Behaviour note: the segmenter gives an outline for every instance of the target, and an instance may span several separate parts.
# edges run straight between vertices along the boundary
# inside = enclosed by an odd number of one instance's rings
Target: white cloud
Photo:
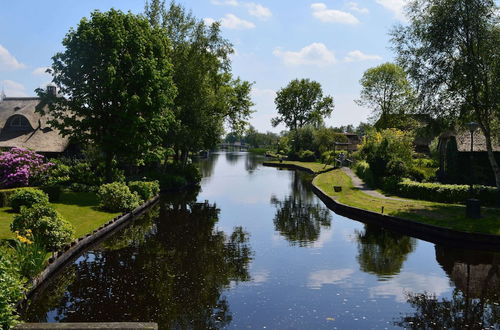
[[[246,3],[245,6],[247,7],[249,14],[263,20],[266,20],[272,17],[272,13],[270,9],[259,4],[257,4],[252,2],[250,3]]]
[[[32,72],[33,75],[51,75],[45,71],[48,69],[51,69],[48,67],[37,67],[39,68],[35,68]]]
[[[212,0],[211,3],[215,5],[223,5],[238,6],[239,4],[240,3],[236,0]]]
[[[290,51],[283,51],[279,48],[276,48],[273,52],[274,55],[283,59],[284,63],[287,65],[314,65],[322,67],[336,63],[334,52],[329,50],[323,43],[313,43],[307,46],[296,52]]]
[[[358,24],[359,20],[356,17],[349,13],[338,10],[330,9],[323,3],[312,3],[311,7],[313,11],[313,16],[323,22],[337,23],[348,24]]]
[[[368,14],[369,12],[369,10],[367,8],[361,7],[360,6],[358,3],[354,2],[349,2],[345,5],[347,5],[347,8],[349,8],[349,10],[357,12],[363,14]]]
[[[13,70],[22,69],[26,67],[23,63],[19,62],[7,49],[0,44],[0,71],[3,70],[7,71],[8,70]]]
[[[26,92],[26,88],[20,83],[10,80],[4,80],[0,82],[0,87],[1,85],[4,90],[5,94],[7,97],[21,97],[28,96]]]
[[[406,21],[406,17],[404,13],[404,7],[406,4],[406,0],[376,0],[377,3],[387,9],[393,12],[395,17],[399,20],[404,21]]]
[[[349,52],[345,58],[344,59],[345,62],[355,62],[364,61],[377,60],[381,60],[382,58],[381,56],[375,55],[364,54],[364,53],[358,50],[354,50],[354,51]]]
[[[250,29],[255,28],[255,24],[249,21],[240,18],[233,14],[226,14],[221,20],[221,26],[230,29]]]
[[[328,284],[337,284],[343,281],[348,278],[354,273],[354,269],[338,269],[334,270],[323,270],[312,272],[309,276],[308,287],[314,289],[320,289],[323,285]]]
[[[396,277],[377,286],[370,288],[370,296],[380,296],[384,297],[389,296],[394,296],[396,301],[405,303],[406,299],[405,293],[410,292],[417,293],[428,292],[433,293],[438,297],[451,289],[447,278],[438,276],[417,274],[416,273],[406,272],[407,273],[402,273]]]

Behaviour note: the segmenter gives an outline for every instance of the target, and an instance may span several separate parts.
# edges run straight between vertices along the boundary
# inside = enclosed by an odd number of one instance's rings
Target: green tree
[[[500,31],[498,7],[493,0],[411,0],[407,7],[409,26],[397,26],[392,32],[392,41],[398,56],[398,61],[408,72],[411,78],[419,88],[419,98],[423,106],[421,110],[454,123],[463,124],[472,120],[478,122],[485,137],[489,160],[495,176],[497,188],[500,195],[500,169],[493,153],[492,141],[500,135]]]
[[[411,111],[413,100],[413,92],[404,70],[398,65],[391,63],[385,63],[367,70],[360,81],[361,86],[360,99],[355,101],[358,105],[367,107],[371,109],[373,121],[379,121],[381,128],[395,127],[388,121],[395,115],[401,116]]]
[[[278,116],[272,119],[272,125],[275,127],[283,122],[290,130],[296,130],[310,124],[317,126],[323,123],[323,118],[330,116],[334,108],[333,98],[329,96],[323,96],[323,92],[321,86],[318,82],[307,79],[295,79],[289,83],[286,87],[279,90],[275,99],[275,103],[278,111]]]
[[[81,143],[95,145],[105,154],[106,178],[111,179],[113,161],[116,157],[120,161],[135,162],[148,152],[161,144],[166,131],[170,128],[173,119],[171,108],[176,89],[172,80],[172,67],[168,55],[170,45],[165,35],[158,29],[152,27],[146,19],[131,13],[125,13],[113,9],[107,12],[94,11],[89,19],[83,17],[76,30],[70,29],[63,41],[64,51],[56,54],[53,58],[52,69],[53,81],[60,89],[61,98],[38,89],[39,94],[46,102],[52,119],[50,124],[60,130],[63,136],[68,136]]]
[[[207,27],[203,21],[197,19],[181,6],[172,1],[169,6],[165,6],[164,1],[154,0],[150,3],[146,3],[146,15],[153,26],[160,26],[163,32],[172,42],[171,59],[174,71],[173,80],[178,90],[178,94],[174,101],[176,123],[175,127],[166,138],[166,144],[174,149],[178,158],[185,162],[190,151],[195,151],[212,148],[218,143],[224,132],[224,123],[229,124],[234,131],[241,133],[251,113],[253,104],[250,98],[251,83],[233,78],[230,72],[230,56],[234,51],[231,44],[221,36],[220,23],[215,23]]]

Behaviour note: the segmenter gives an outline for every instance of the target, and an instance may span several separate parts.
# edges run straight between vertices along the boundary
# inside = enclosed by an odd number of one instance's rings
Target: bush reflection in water
[[[49,287],[33,299],[24,314],[29,321],[44,322],[48,320],[46,315],[57,315],[54,320],[62,322],[149,321],[157,322],[167,328],[218,328],[229,324],[232,318],[228,303],[222,293],[231,283],[250,280],[248,269],[252,256],[248,234],[242,227],[235,227],[231,236],[214,228],[220,211],[215,204],[177,201],[183,200],[186,196],[175,196],[175,198],[166,198],[152,210],[119,233],[80,257],[76,263],[68,267],[50,283]]]

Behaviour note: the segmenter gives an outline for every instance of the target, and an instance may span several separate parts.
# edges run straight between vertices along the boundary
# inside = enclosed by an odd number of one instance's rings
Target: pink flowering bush
[[[0,188],[6,188],[26,186],[35,184],[43,178],[54,164],[45,161],[45,157],[29,149],[15,147],[8,151],[0,153]]]

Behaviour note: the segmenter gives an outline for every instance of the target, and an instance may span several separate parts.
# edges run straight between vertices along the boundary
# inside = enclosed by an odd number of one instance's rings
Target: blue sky
[[[338,126],[366,121],[370,114],[369,109],[362,108],[353,103],[359,94],[359,80],[366,69],[394,59],[390,48],[388,32],[394,24],[404,22],[402,11],[404,0],[322,0],[318,1],[298,0],[178,0],[182,5],[192,10],[195,16],[208,22],[215,20],[222,22],[224,36],[233,43],[236,53],[233,57],[233,73],[245,80],[255,82],[252,96],[256,105],[251,124],[261,131],[271,130],[279,133],[284,127],[271,128],[270,119],[276,115],[274,103],[275,92],[296,78],[310,78],[321,83],[325,94],[333,96],[336,106],[331,118],[326,120],[327,125]],[[144,0],[53,0],[49,1],[19,0],[1,0],[0,23],[0,88],[4,88],[7,96],[34,96],[34,89],[50,81],[50,77],[43,73],[45,67],[50,66],[52,56],[62,49],[61,41],[70,27],[76,27],[80,19],[95,9],[103,11],[114,8],[137,13],[143,12]]]

